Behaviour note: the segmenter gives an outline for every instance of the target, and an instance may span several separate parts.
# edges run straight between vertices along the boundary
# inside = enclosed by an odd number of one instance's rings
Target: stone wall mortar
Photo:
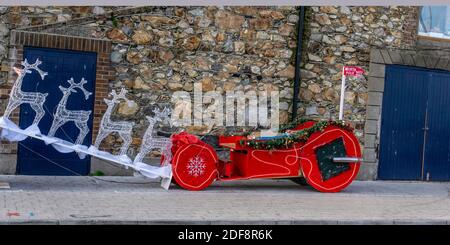
[[[136,121],[134,148],[139,146],[139,139],[147,125],[144,115],[151,115],[153,107],[167,105],[173,92],[181,90],[192,92],[194,82],[202,82],[204,90],[215,90],[221,92],[234,89],[252,90],[277,89],[281,91],[281,122],[287,121],[291,107],[296,41],[296,26],[298,22],[298,10],[292,7],[148,7],[127,11],[121,7],[0,7],[0,52],[1,67],[0,80],[5,83],[10,66],[8,59],[8,36],[11,29],[35,27],[42,31],[65,35],[76,35],[113,41],[111,60],[114,76],[108,83],[109,89],[124,87],[130,89],[130,95],[137,103],[131,107],[121,105],[115,113],[116,119]],[[349,79],[346,97],[345,118],[354,123],[358,137],[364,144],[363,129],[366,118],[367,94],[370,53],[372,47],[392,49],[414,49],[416,41],[417,7],[350,7],[322,6],[309,8],[301,73],[302,77],[300,92],[299,115],[308,117],[337,118],[340,84],[340,72],[342,64],[362,66],[368,72],[362,79]],[[111,136],[106,143],[116,148],[121,142]],[[206,128],[191,128],[191,132],[204,133]],[[69,25],[54,25],[62,21],[68,21]],[[4,108],[6,99],[2,97],[0,105]],[[74,20],[86,18],[86,23]]]
[[[99,39],[108,39],[113,42],[111,60],[113,67],[114,78],[108,81],[109,89],[129,88],[129,97],[137,102],[130,107],[125,104],[119,106],[114,115],[115,119],[135,121],[135,127],[132,154],[139,147],[140,139],[147,126],[146,115],[153,115],[152,110],[157,106],[169,105],[172,92],[181,90],[192,92],[194,82],[201,82],[204,92],[214,90],[224,94],[227,90],[240,89],[245,91],[258,90],[279,90],[281,95],[281,122],[287,122],[292,96],[292,82],[294,75],[293,56],[296,48],[295,31],[298,19],[296,7],[148,7],[137,13],[130,11],[109,12],[108,8],[101,9],[76,7],[57,8],[23,7],[12,7],[5,10],[5,22],[9,25],[8,29],[27,29],[64,35],[77,35]],[[105,144],[115,150],[121,143],[116,137],[108,137]],[[205,133],[205,127],[192,127],[187,129],[195,133]],[[92,18],[93,12],[103,12],[107,14]],[[79,18],[86,17],[86,23],[80,24]],[[68,20],[65,25],[56,23],[64,19]],[[5,70],[12,68],[5,64]],[[3,109],[6,99],[2,99]]]
[[[246,91],[279,90],[281,106],[280,118],[281,122],[287,122],[292,98],[292,81],[294,76],[295,30],[298,19],[295,7],[220,7],[168,7],[155,9],[151,13],[131,15],[117,18],[117,25],[108,21],[101,23],[97,32],[116,42],[111,58],[116,71],[116,80],[111,84],[111,88],[127,87],[131,92],[130,97],[137,102],[136,108],[119,107],[118,114],[123,118],[131,118],[137,123],[135,129],[137,135],[142,135],[147,126],[144,115],[152,115],[153,107],[169,105],[172,93],[180,90],[193,93],[193,83],[201,83],[204,92],[216,91],[224,95],[226,91],[239,90]],[[200,127],[193,126],[186,129],[190,132],[203,134],[208,132],[208,126]],[[222,128],[215,133],[223,133],[226,128]]]

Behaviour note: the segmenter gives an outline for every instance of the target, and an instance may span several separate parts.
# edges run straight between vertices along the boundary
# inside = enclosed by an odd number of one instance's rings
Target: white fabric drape
[[[107,152],[98,150],[95,146],[88,147],[84,145],[78,145],[53,137],[49,137],[41,134],[41,132],[37,126],[33,125],[25,129],[21,129],[13,122],[7,118],[0,117],[0,126],[2,129],[0,137],[11,142],[15,142],[22,141],[29,137],[35,138],[44,141],[44,143],[51,146],[61,153],[66,153],[77,152],[78,156],[82,159],[89,155],[108,161],[114,162],[122,165],[126,167],[130,167],[141,173],[144,176],[152,179],[161,177],[162,181],[161,186],[166,189],[168,189],[172,178],[172,169],[170,164],[161,167],[153,166],[140,162],[132,163],[132,161],[128,156],[124,155],[117,156]]]

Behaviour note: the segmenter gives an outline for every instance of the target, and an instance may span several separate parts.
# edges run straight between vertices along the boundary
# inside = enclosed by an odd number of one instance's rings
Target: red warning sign
[[[355,66],[344,66],[344,75],[347,76],[358,76],[362,75],[365,71],[361,67]]]

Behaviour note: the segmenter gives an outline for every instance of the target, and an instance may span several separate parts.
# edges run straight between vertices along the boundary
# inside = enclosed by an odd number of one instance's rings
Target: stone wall
[[[121,119],[132,120],[136,123],[133,144],[129,154],[133,155],[147,126],[145,115],[151,115],[155,106],[167,105],[173,92],[181,90],[192,92],[194,82],[200,82],[204,92],[214,90],[223,93],[228,90],[279,90],[281,99],[281,122],[288,121],[288,112],[292,98],[292,83],[294,75],[294,68],[293,64],[296,46],[295,31],[299,12],[293,7],[148,7],[135,11],[110,12],[108,8],[78,7],[58,8],[18,7],[5,10],[5,21],[7,28],[21,28],[29,26],[38,26],[34,31],[108,39],[113,41],[111,60],[116,77],[109,81],[110,89],[124,87],[128,88],[130,92],[129,97],[137,102],[130,107],[125,104],[119,106],[116,116]],[[116,137],[109,137],[106,141],[106,145],[116,149],[121,143]],[[190,128],[193,132],[204,133],[206,128]],[[65,25],[51,25],[62,20],[68,20]],[[11,68],[5,62],[5,71]]]
[[[8,38],[10,30],[8,23],[7,14],[8,8],[6,7],[0,7],[0,64],[3,64],[6,59],[8,56]],[[7,79],[9,67],[5,63],[5,66],[1,66],[0,73],[0,84],[3,84]]]
[[[337,118],[339,109],[339,97],[342,65],[354,65],[363,67],[366,71],[365,76],[358,79],[347,79],[348,85],[345,96],[344,118],[353,122],[356,128],[356,134],[363,144],[363,132],[366,115],[366,106],[368,99],[367,89],[368,85],[367,80],[369,69],[370,50],[374,48],[399,49],[414,49],[416,41],[417,21],[417,7],[343,7],[323,6],[321,7],[310,7],[308,14],[307,32],[305,39],[307,43],[303,54],[305,57],[302,66],[302,79],[300,95],[299,114],[313,117],[332,118]]]
[[[136,12],[116,11],[125,7],[0,7],[0,60],[2,64],[0,81],[5,83],[10,66],[6,59],[8,55],[8,37],[10,29],[44,25],[39,31],[62,34],[111,39],[113,43],[111,58],[116,76],[109,83],[110,88],[128,87],[130,91],[130,97],[137,102],[130,107],[121,104],[117,112],[118,117],[136,121],[134,148],[140,144],[139,139],[146,127],[145,115],[150,115],[154,106],[168,104],[172,93],[179,90],[192,91],[194,82],[201,82],[205,91],[214,90],[222,92],[233,89],[255,90],[276,89],[281,90],[281,122],[287,121],[291,107],[296,41],[296,27],[298,20],[298,11],[293,7],[147,7]],[[343,7],[323,6],[319,7],[308,7],[303,60],[301,73],[302,77],[298,115],[312,117],[333,118],[337,117],[340,86],[340,71],[343,64],[361,66],[368,71],[370,48],[413,49],[416,41],[417,7]],[[363,143],[362,136],[367,99],[367,74],[362,79],[349,79],[346,97],[345,118],[355,123],[357,134]],[[107,140],[110,145],[121,144],[113,137]],[[62,21],[68,21],[62,27],[50,25]],[[7,98],[0,98],[2,109]],[[196,128],[197,133],[205,128]]]
[[[4,62],[7,55],[9,31],[12,29],[21,28],[32,26],[48,24],[60,21],[66,21],[75,18],[85,17],[94,14],[94,7],[35,7],[37,6],[29,7],[23,6],[5,7],[0,7],[0,61]]]
[[[8,61],[8,56],[9,56],[8,52],[9,36],[10,30],[8,18],[8,7],[0,7],[0,111],[3,112],[6,107],[7,100],[9,96],[7,94],[8,91],[5,87],[8,80],[8,76],[11,71],[11,66]],[[15,153],[17,145],[13,144],[9,144],[5,142],[0,142],[0,153]],[[4,171],[1,173],[10,173],[10,171]],[[7,157],[4,158],[7,159]]]
[[[155,8],[151,13],[134,15],[117,18],[116,26],[111,20],[99,24],[102,29],[96,33],[103,33],[118,44],[113,47],[112,60],[118,77],[110,85],[115,88],[125,86],[130,89],[132,98],[137,102],[135,108],[119,107],[118,113],[135,120],[137,135],[142,135],[146,127],[145,115],[149,115],[156,104],[169,104],[172,93],[180,90],[192,92],[194,83],[200,82],[204,92],[213,90],[223,93],[229,90],[279,90],[281,99],[281,121],[288,121],[288,111],[292,97],[292,83],[294,75],[293,57],[295,52],[295,27],[298,20],[296,9],[292,7],[278,8],[262,8],[240,7],[227,8],[207,7],[175,8]],[[201,128],[189,128],[195,133],[205,133],[206,127]]]

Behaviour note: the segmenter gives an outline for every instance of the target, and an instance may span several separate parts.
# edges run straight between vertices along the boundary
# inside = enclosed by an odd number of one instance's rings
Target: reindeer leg
[[[76,126],[79,128],[80,132],[75,143],[76,144],[83,144],[84,139],[87,134],[88,134],[89,130],[89,129],[86,122],[75,122]]]
[[[153,148],[153,145],[142,145],[140,150],[139,152],[136,156],[133,162],[135,164],[139,162],[143,162],[144,157],[146,156],[149,151]],[[135,171],[133,174],[133,176],[137,177],[141,177],[142,175],[139,171]]]
[[[4,115],[5,118],[9,118],[9,117],[13,110],[17,108],[21,103],[22,102],[17,100],[11,99],[9,101],[6,109]]]
[[[48,136],[51,137],[53,137],[58,129],[65,123],[65,121],[61,119],[57,119],[55,116],[53,121],[52,124],[52,125],[49,132],[48,131]]]
[[[98,134],[94,145],[97,149],[99,148],[102,141],[108,136],[109,132],[102,130],[100,130]]]
[[[119,135],[123,140],[124,142],[120,150],[120,155],[126,155],[128,147],[130,146],[132,138],[130,133],[119,133]]]
[[[140,150],[138,154],[136,156],[133,162],[135,163],[139,162],[143,162],[142,161],[144,158],[153,147],[152,145],[142,145]]]
[[[30,103],[31,108],[35,111],[36,115],[33,122],[33,125],[38,125],[40,121],[45,114],[45,112],[43,108],[43,104],[38,104]]]

